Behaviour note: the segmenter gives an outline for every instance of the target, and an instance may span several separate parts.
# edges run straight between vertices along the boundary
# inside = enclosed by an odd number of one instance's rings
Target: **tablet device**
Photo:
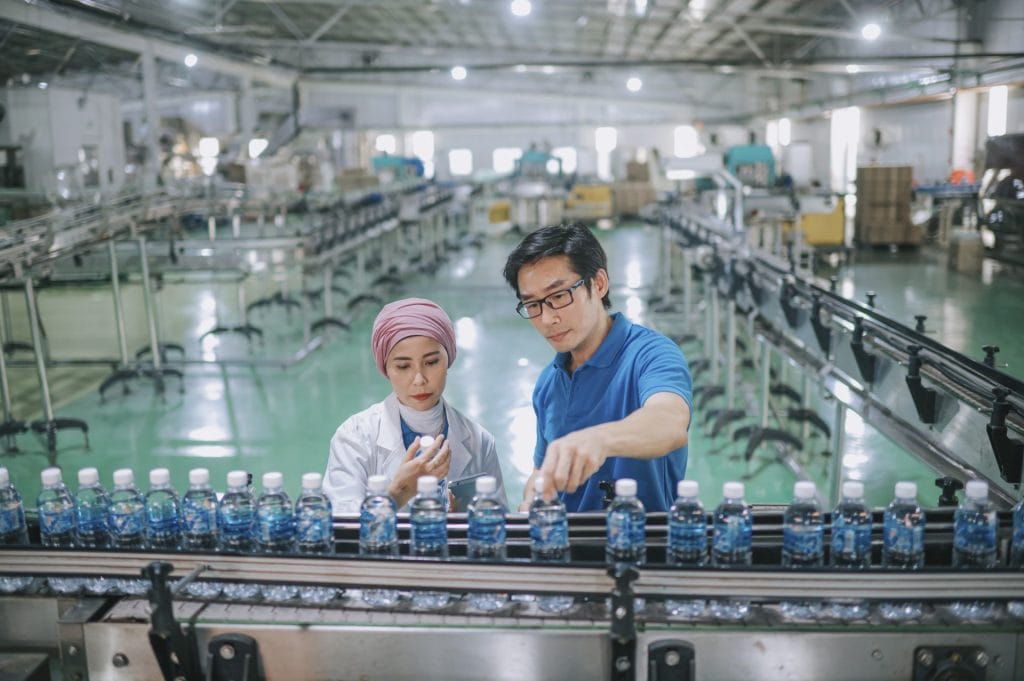
[[[449,482],[448,487],[455,499],[455,507],[452,511],[459,512],[465,512],[470,502],[475,494],[475,485],[477,479],[484,476],[484,472],[458,480]]]

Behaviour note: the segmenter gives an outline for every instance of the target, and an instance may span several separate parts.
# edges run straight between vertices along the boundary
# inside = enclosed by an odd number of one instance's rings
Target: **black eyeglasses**
[[[586,279],[580,279],[568,288],[557,291],[539,300],[527,302],[521,302],[517,305],[516,310],[519,315],[524,318],[529,319],[535,318],[541,315],[545,304],[553,310],[561,309],[573,303],[573,291],[585,283]]]

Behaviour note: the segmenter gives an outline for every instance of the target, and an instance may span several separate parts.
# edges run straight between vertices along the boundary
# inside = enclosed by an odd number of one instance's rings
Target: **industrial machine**
[[[453,516],[448,524],[453,557],[447,560],[362,558],[356,555],[357,518],[338,517],[335,529],[337,555],[320,557],[56,550],[33,547],[0,549],[0,585],[22,584],[18,593],[0,597],[0,655],[38,651],[53,656],[65,679],[235,679],[598,679],[633,680],[830,679],[838,681],[973,679],[1012,681],[1024,672],[1021,645],[1024,628],[1024,572],[1004,569],[976,573],[933,567],[914,572],[779,569],[781,513],[777,508],[755,508],[753,568],[678,568],[664,565],[665,514],[648,516],[649,551],[646,565],[604,565],[604,515],[582,514],[571,518],[572,561],[561,565],[530,563],[525,517],[509,518],[509,560],[493,564],[465,560],[465,516]],[[949,565],[951,511],[930,510],[925,543],[929,565]],[[511,594],[505,606],[487,613],[472,609],[464,595],[475,590]],[[414,590],[448,591],[454,598],[440,610],[417,610],[409,597]],[[397,588],[403,596],[393,607],[373,607],[362,598],[367,588]],[[228,584],[259,584],[250,598],[233,598]],[[274,602],[275,587],[298,586],[298,596]],[[69,578],[84,578],[86,592],[67,593]],[[569,596],[557,609],[545,604],[554,595]],[[400,538],[408,541],[408,523],[400,518]]]
[[[1024,265],[1024,133],[989,138],[986,143],[985,170],[982,177],[980,192],[981,223],[987,234],[986,244],[993,256]]]
[[[747,186],[758,188],[769,188],[775,186],[776,174],[774,154],[769,146],[761,144],[736,145],[727,149],[724,155],[724,163],[727,170],[742,181]]]

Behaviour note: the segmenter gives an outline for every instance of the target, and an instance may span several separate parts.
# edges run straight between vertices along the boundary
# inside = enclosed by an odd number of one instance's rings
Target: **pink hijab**
[[[455,330],[450,319],[443,309],[430,300],[419,298],[408,298],[392,302],[384,306],[374,321],[371,338],[372,348],[378,370],[386,376],[386,359],[397,343],[406,338],[413,336],[427,336],[439,342],[447,353],[449,368],[454,361],[456,354]]]

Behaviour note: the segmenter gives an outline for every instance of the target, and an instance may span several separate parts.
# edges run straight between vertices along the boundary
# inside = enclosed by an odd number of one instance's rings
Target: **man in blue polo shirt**
[[[648,511],[666,511],[672,505],[677,481],[685,476],[692,399],[689,369],[680,348],[663,335],[627,320],[621,313],[610,314],[609,284],[606,253],[589,229],[580,225],[545,227],[526,236],[508,258],[503,275],[520,300],[517,312],[528,319],[558,354],[542,372],[532,394],[538,429],[533,472],[525,488],[530,496],[535,475],[544,474],[546,497],[559,490],[570,512],[601,510],[604,493],[599,484],[625,478],[638,480],[638,496]]]

